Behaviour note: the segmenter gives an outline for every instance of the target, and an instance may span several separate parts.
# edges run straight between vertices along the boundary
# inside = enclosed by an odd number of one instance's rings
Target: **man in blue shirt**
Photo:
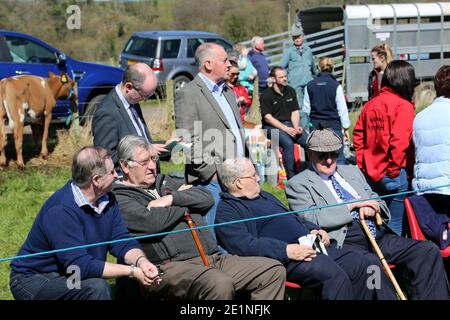
[[[72,178],[59,190],[54,193],[45,203],[38,214],[25,242],[19,251],[17,256],[29,256],[14,259],[11,265],[10,288],[14,298],[22,300],[51,300],[55,299],[70,300],[82,300],[86,299],[105,300],[111,299],[110,287],[104,279],[128,276],[135,279],[142,285],[147,286],[159,285],[160,279],[156,266],[149,262],[137,241],[131,240],[85,247],[87,245],[130,238],[129,234],[120,214],[116,200],[109,191],[113,182],[117,176],[110,153],[106,149],[99,147],[84,147],[74,155],[72,166]],[[117,264],[106,261],[106,255],[108,251],[126,264]],[[39,253],[57,250],[56,252],[44,254]]]
[[[248,58],[256,69],[258,74],[258,90],[260,97],[264,91],[268,88],[267,80],[269,79],[269,62],[266,56],[263,52],[265,47],[264,39],[258,36],[256,36],[251,39],[252,48],[248,54]]]

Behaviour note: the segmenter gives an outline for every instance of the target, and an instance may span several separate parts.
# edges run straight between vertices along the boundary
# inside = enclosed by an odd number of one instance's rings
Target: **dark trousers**
[[[29,275],[22,274],[11,271],[10,280],[10,288],[13,295],[16,300],[111,300],[111,289],[107,282],[103,279],[97,278],[93,278],[80,281],[79,289],[75,288],[69,289],[67,281],[68,277],[62,276],[55,272],[49,273]]]
[[[389,264],[393,264],[404,267],[411,272],[411,292],[410,299],[431,300],[438,300],[442,299],[447,300],[449,296],[449,291],[443,263],[439,249],[435,244],[427,241],[421,241],[404,238],[388,232],[386,229],[382,228],[377,231],[376,241],[386,260]],[[351,250],[364,256],[374,265],[378,265],[383,271],[381,263],[358,223],[354,222],[349,225],[343,247],[343,249]],[[387,299],[396,298],[393,287],[384,272],[381,272],[381,286],[380,290],[376,290],[379,299]]]
[[[288,180],[296,174],[295,169],[294,146],[296,144],[298,144],[304,148],[306,147],[306,134],[298,135],[294,138],[289,135],[282,130],[269,125],[264,125],[263,129],[267,130],[266,134],[268,138],[272,140],[272,144],[277,143],[273,137],[277,132],[279,136],[279,144],[282,149],[283,160],[286,171],[287,176]],[[290,127],[293,127],[291,121],[282,121],[282,123]]]
[[[364,300],[371,300],[375,298],[375,293],[367,287],[367,271],[370,264],[363,256],[345,249],[338,249],[331,246],[327,248],[328,256],[323,254],[318,254],[311,262],[293,261],[289,262],[286,266],[288,281],[299,283],[303,286],[320,291],[322,300],[347,300],[351,299]]]

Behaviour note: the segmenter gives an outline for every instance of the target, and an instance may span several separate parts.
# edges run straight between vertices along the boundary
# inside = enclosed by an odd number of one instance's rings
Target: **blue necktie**
[[[333,186],[333,187],[336,192],[338,196],[343,202],[347,202],[355,199],[355,197],[349,193],[346,189],[342,187],[334,176],[334,175],[329,176]],[[376,234],[376,228],[373,220],[371,219],[366,219],[366,224],[367,222],[368,227],[374,238],[375,238]],[[359,220],[359,212],[355,210],[354,209],[351,213],[351,214],[354,220]]]
[[[149,140],[146,134],[145,129],[142,124],[140,120],[139,116],[136,110],[134,105],[130,105],[130,109],[133,116],[134,120],[137,124],[141,132],[141,136]]]

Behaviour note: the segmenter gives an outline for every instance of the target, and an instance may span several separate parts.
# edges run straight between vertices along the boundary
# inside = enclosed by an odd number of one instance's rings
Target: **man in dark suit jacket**
[[[208,224],[214,223],[215,213],[221,190],[216,173],[220,171],[221,163],[228,158],[238,156],[243,156],[248,152],[245,144],[242,123],[236,97],[230,88],[226,86],[225,81],[228,77],[230,65],[227,54],[222,46],[212,43],[206,43],[199,46],[196,51],[195,56],[200,71],[194,79],[178,92],[175,101],[175,110],[177,134],[182,136],[185,143],[192,143],[191,150],[187,155],[186,172],[188,183],[204,185],[214,196],[215,204],[206,216],[206,220]]]
[[[127,67],[124,73],[122,81],[112,90],[98,106],[94,114],[92,125],[95,146],[99,146],[110,149],[116,170],[119,167],[119,160],[117,154],[117,147],[121,138],[130,134],[145,137],[149,142],[153,142],[148,128],[143,117],[139,102],[150,98],[154,93],[157,86],[157,80],[156,76],[150,67],[144,63],[137,63]],[[168,151],[164,148],[164,144],[152,144],[159,153]]]

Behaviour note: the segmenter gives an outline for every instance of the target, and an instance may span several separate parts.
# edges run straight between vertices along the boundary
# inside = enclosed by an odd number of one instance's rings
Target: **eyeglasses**
[[[324,161],[328,159],[337,159],[339,155],[339,153],[337,152],[320,152],[322,153],[317,153],[318,157],[321,160],[319,161]]]
[[[241,179],[251,179],[256,181],[259,177],[258,173],[256,171],[254,174],[250,176],[246,176],[238,177],[233,180],[233,183],[237,182],[236,181],[236,180]]]
[[[231,76],[237,76],[241,73],[237,72],[239,73],[230,73]]]
[[[127,161],[131,161],[136,163],[144,167],[144,166],[148,166],[150,163],[151,162],[157,162],[159,160],[159,156],[155,155],[156,156],[151,156],[149,159],[140,161],[132,159],[127,160]]]
[[[137,91],[141,98],[141,99],[146,100],[147,100],[155,93],[153,92],[149,93],[151,94],[145,95],[143,94],[142,89],[138,88],[132,83],[131,84],[132,86],[135,91]]]

